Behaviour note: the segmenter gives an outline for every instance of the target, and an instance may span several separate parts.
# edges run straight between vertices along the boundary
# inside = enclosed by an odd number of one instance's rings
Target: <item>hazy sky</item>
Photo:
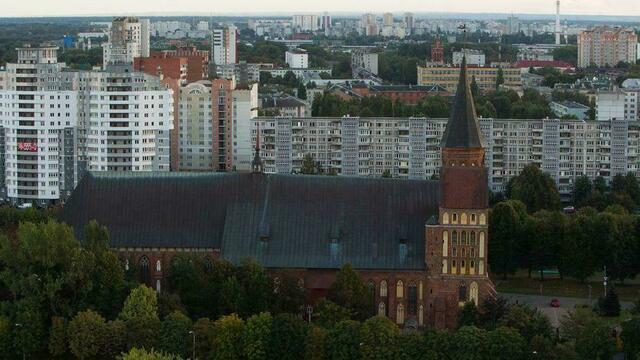
[[[550,14],[555,12],[555,0],[381,0],[230,0],[51,0],[2,0],[0,16],[57,16],[80,15],[106,15],[148,13],[191,13],[210,14],[270,12],[299,13],[328,11],[332,12],[381,12],[386,11],[399,12],[403,11],[426,12],[516,13]],[[561,0],[563,13],[581,15],[617,15],[640,16],[640,0]]]

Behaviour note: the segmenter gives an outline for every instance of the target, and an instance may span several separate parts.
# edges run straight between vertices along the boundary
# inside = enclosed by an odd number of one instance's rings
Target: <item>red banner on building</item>
[[[37,152],[38,149],[37,142],[18,142],[18,151]]]

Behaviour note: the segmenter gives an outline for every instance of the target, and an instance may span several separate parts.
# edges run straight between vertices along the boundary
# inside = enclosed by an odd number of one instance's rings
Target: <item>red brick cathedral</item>
[[[482,141],[466,71],[463,65],[450,119],[442,141],[443,161],[440,181],[423,181],[348,177],[263,174],[258,148],[253,173],[162,174],[136,173],[98,173],[86,175],[64,208],[62,219],[73,227],[81,239],[86,222],[94,219],[109,229],[111,245],[122,257],[124,266],[137,266],[143,282],[161,291],[172,258],[179,252],[196,253],[207,261],[222,259],[238,264],[243,258],[253,258],[274,274],[285,271],[296,277],[309,290],[309,303],[324,295],[334,280],[337,269],[346,263],[352,264],[372,290],[377,313],[393,319],[398,325],[410,328],[450,328],[455,326],[460,306],[469,301],[477,304],[495,293],[488,275],[487,257],[488,235],[488,186]]]

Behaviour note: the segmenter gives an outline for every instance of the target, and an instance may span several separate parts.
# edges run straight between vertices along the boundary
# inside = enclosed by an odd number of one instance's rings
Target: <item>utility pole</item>
[[[195,331],[189,331],[189,335],[190,333],[193,337],[192,348],[192,360],[195,360],[196,358],[196,346],[195,348],[196,342],[196,338]]]
[[[607,294],[607,282],[608,280],[606,266],[604,266],[603,285],[604,283],[604,295],[606,298]]]

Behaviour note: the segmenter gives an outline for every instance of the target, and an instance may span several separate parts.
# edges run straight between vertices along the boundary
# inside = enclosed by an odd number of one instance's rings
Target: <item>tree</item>
[[[303,100],[306,100],[307,98],[307,89],[305,86],[301,81],[298,88],[297,97]]]
[[[87,310],[79,313],[69,322],[68,331],[69,346],[72,354],[79,359],[96,359],[102,350],[102,341],[105,331],[105,319],[97,313],[91,310]]]
[[[172,354],[180,356],[184,358],[188,357],[191,352],[192,342],[192,337],[188,334],[192,329],[192,323],[190,319],[181,312],[175,311],[170,314],[162,321],[159,344],[162,351]]]
[[[272,321],[271,340],[269,346],[270,350],[270,359],[279,360],[294,360],[303,359],[305,352],[305,348],[304,341],[307,335],[308,327],[307,323],[292,314],[283,313],[275,316]]]
[[[133,318],[141,317],[146,318],[158,318],[157,309],[157,296],[155,291],[143,284],[142,284],[132,290],[126,299],[122,310],[118,317],[120,320],[127,321]]]
[[[565,254],[567,273],[577,279],[582,283],[600,267],[606,252],[606,245],[609,241],[608,238],[612,229],[603,220],[594,209],[586,207],[582,209],[575,215],[571,219],[568,225],[566,237],[565,238],[563,254]]]
[[[528,359],[527,352],[527,344],[524,338],[514,329],[506,327],[500,327],[487,333],[487,359],[502,359],[507,360]]]
[[[555,265],[562,269],[560,259],[558,258],[561,253],[561,247],[563,246],[567,220],[564,214],[560,212],[552,212],[543,210],[534,214],[531,218],[532,232],[529,238],[531,243],[530,248],[530,252],[528,256],[530,265],[539,270],[541,280],[544,280],[544,270]]]
[[[196,343],[196,358],[209,359],[213,358],[213,345],[215,340],[215,334],[214,323],[207,318],[200,318],[194,323],[193,328],[194,333],[195,331]]]
[[[317,173],[317,165],[312,155],[310,154],[305,154],[303,158],[303,160],[301,168],[301,173],[307,175],[312,175]]]
[[[540,336],[548,338],[551,338],[552,332],[551,325],[547,317],[536,310],[522,305],[513,305],[499,322],[499,326],[509,327],[514,329],[525,338],[528,344],[532,340],[534,336]]]
[[[535,165],[532,164],[525,167],[519,175],[514,178],[509,185],[509,198],[522,201],[525,205],[528,211],[532,213],[541,210],[555,210],[560,208],[560,196],[554,182],[549,175],[544,173]]]
[[[591,195],[593,190],[592,185],[590,179],[586,175],[582,175],[576,179],[574,186],[573,193],[573,202],[575,206],[579,208],[584,206]]]
[[[434,351],[426,348],[424,338],[420,333],[401,333],[397,338],[395,348],[396,346],[396,354],[394,355],[394,359],[403,360],[438,360],[438,354]]]
[[[263,269],[256,261],[248,259],[243,259],[240,265],[236,270],[237,278],[241,291],[239,295],[239,300],[237,304],[237,310],[240,316],[246,317],[266,311],[268,311],[271,306],[273,291],[270,280]]]
[[[326,353],[328,359],[337,360],[348,360],[360,358],[360,345],[361,341],[360,336],[360,323],[352,320],[344,320],[339,322],[329,330]]]
[[[48,346],[49,350],[49,354],[55,357],[68,357],[69,353],[67,333],[68,329],[68,323],[66,319],[61,317],[52,317],[51,327],[49,333],[49,341]],[[9,353],[7,351],[3,353]],[[0,324],[2,324],[1,320]]]
[[[127,353],[122,355],[122,360],[181,360],[178,356],[174,355],[170,355],[152,350],[148,350],[135,348],[133,348]]]
[[[268,358],[269,348],[269,344],[271,336],[272,320],[272,316],[267,312],[251,316],[247,321],[245,329],[244,340],[244,355],[247,360],[265,360]]]
[[[158,347],[158,335],[161,330],[161,322],[158,317],[146,316],[136,316],[131,318],[130,318],[123,322],[126,328],[126,348],[132,348],[136,347],[149,349]]]
[[[491,240],[489,243],[489,260],[492,270],[497,274],[502,274],[505,280],[508,274],[514,273],[518,266],[518,254],[517,241],[523,241],[523,236],[525,232],[524,226],[527,220],[527,216],[525,206],[521,201],[514,200],[498,203],[493,209],[489,218],[489,231],[491,235]]]
[[[305,353],[304,360],[323,360],[328,359],[326,352],[328,339],[328,332],[324,328],[316,326],[312,326],[309,330],[307,334],[307,338],[305,340]]]
[[[625,321],[621,324],[622,330],[620,337],[623,343],[624,350],[626,357],[631,360],[635,360],[640,359],[640,317],[637,316],[629,320]]]
[[[601,315],[609,317],[616,317],[620,315],[621,306],[619,300],[618,296],[614,288],[610,288],[607,293],[605,297],[601,297],[598,302],[598,309]]]
[[[215,360],[229,360],[242,359],[244,345],[243,340],[245,326],[243,321],[235,314],[222,317],[214,322],[214,331],[215,335],[214,342],[214,347],[215,351],[213,352]]]
[[[345,264],[336,275],[336,279],[329,289],[327,298],[337,304],[346,308],[353,313],[355,319],[362,321],[372,315],[373,305],[373,298],[368,287],[363,281],[359,274],[355,272],[351,264]]]
[[[467,302],[464,306],[460,311],[458,317],[458,327],[469,326],[476,326],[478,323],[478,314],[477,309],[474,302]]]
[[[277,274],[279,280],[277,284],[274,283],[273,291],[275,294],[272,305],[273,313],[280,313],[284,312],[293,313],[298,313],[305,303],[306,297],[306,289],[302,285],[297,278],[285,272]]]
[[[498,296],[499,297],[488,296],[482,302],[478,311],[479,313],[478,320],[480,327],[489,330],[494,330],[497,326],[498,322],[506,315],[510,308],[508,302],[505,298]]]
[[[316,305],[314,313],[314,322],[326,328],[332,328],[336,324],[342,321],[351,319],[353,315],[352,311],[346,308],[336,304],[330,300],[324,299],[320,299]]]
[[[399,334],[399,330],[397,326],[386,317],[376,316],[365,321],[362,326],[360,332],[362,344],[360,348],[363,359],[382,360],[393,358],[393,354],[396,340]]]
[[[450,349],[448,356],[453,359],[478,360],[482,360],[485,358],[487,343],[487,331],[471,326],[467,326],[459,329],[452,337],[451,343],[454,344]]]
[[[498,69],[496,81],[496,89],[500,89],[500,85],[504,84],[504,72],[501,66]]]

